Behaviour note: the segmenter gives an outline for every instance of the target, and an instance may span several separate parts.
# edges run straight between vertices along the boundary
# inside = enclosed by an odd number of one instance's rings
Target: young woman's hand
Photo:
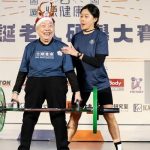
[[[78,56],[78,51],[71,45],[72,46],[68,46],[64,47],[61,49],[64,54],[68,54],[76,57]]]

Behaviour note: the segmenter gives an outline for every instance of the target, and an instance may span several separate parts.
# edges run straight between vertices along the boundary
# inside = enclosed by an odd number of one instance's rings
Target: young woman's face
[[[81,13],[80,14],[80,21],[81,29],[84,30],[88,30],[86,31],[94,29],[94,23],[95,23],[97,19],[93,17],[91,13],[90,13],[88,9],[83,9]]]

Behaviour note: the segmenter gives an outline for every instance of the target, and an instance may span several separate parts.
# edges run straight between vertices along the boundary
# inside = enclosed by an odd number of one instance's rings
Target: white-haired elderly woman
[[[45,15],[40,11],[40,18],[37,18],[35,26],[37,34],[38,34],[40,38],[28,44],[25,48],[21,64],[18,73],[15,85],[14,85],[12,97],[15,101],[18,101],[18,95],[25,80],[27,78],[25,90],[25,108],[41,108],[45,100],[46,100],[49,108],[65,108],[66,106],[67,81],[67,77],[72,87],[72,91],[75,92],[76,100],[81,100],[79,89],[77,82],[76,76],[74,72],[73,67],[71,56],[61,53],[61,48],[67,45],[62,42],[55,39],[54,38],[55,24],[54,19],[50,16]],[[57,150],[69,150],[68,143],[67,130],[65,116],[65,112],[49,112],[52,125],[53,125],[56,139]],[[23,122],[21,130],[21,134],[20,145],[17,150],[29,150],[31,145],[32,135],[40,114],[40,112],[24,112],[23,117]]]

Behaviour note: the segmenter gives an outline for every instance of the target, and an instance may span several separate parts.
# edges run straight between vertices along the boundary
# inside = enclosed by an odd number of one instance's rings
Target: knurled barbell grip
[[[119,113],[120,112],[119,108],[100,108],[102,107],[98,108],[98,114],[101,115],[105,114],[106,113]]]
[[[76,109],[75,107],[76,111],[80,111],[80,101],[78,100],[76,100]]]

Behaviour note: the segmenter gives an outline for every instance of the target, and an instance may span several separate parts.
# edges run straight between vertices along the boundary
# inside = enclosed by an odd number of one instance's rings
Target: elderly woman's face
[[[50,42],[54,35],[55,26],[53,22],[54,21],[45,20],[47,21],[44,21],[37,26],[36,29],[37,34],[38,34],[41,41],[42,42],[45,44],[48,44]]]

